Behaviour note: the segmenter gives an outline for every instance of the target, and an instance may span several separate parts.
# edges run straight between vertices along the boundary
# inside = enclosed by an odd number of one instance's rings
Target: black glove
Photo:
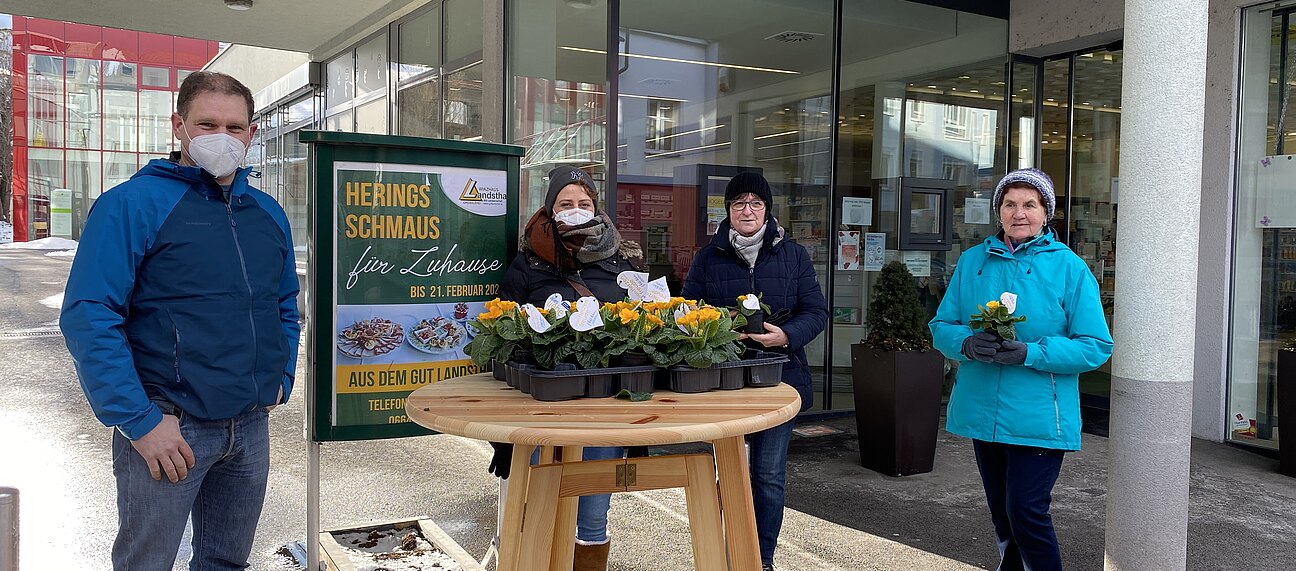
[[[501,443],[489,442],[495,451],[488,467],[488,473],[492,474],[502,479],[509,478],[510,473],[513,449],[513,445],[508,443]]]
[[[1019,365],[1024,363],[1028,349],[1024,343],[1017,341],[1004,340],[1001,344],[1001,348],[993,356],[994,361],[1001,364],[1012,365]]]
[[[971,336],[966,338],[962,346],[962,353],[969,358],[980,362],[989,363],[995,361],[995,356],[1000,349],[999,339],[994,335],[985,331],[978,331]]]

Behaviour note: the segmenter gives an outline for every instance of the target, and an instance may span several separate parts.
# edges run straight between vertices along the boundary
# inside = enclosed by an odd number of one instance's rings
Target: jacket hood
[[[173,180],[181,182],[187,186],[197,185],[203,192],[220,194],[221,190],[220,186],[212,175],[199,167],[182,165],[171,159],[153,159],[131,177],[133,179],[139,177],[150,176]],[[249,167],[241,167],[235,173],[231,183],[231,196],[239,196],[246,193],[248,187],[247,180],[253,169]]]

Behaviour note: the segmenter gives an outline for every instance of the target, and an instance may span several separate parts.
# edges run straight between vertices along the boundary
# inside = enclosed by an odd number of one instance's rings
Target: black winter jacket
[[[810,370],[804,347],[824,331],[828,317],[827,304],[808,254],[804,247],[787,239],[777,240],[777,232],[767,230],[764,243],[752,268],[737,254],[729,241],[730,223],[726,220],[720,226],[712,241],[695,254],[684,282],[682,296],[691,299],[698,299],[717,306],[735,306],[737,296],[753,292],[762,295],[762,301],[770,307],[773,324],[782,328],[789,339],[787,348],[769,348],[763,350],[787,353],[791,359],[783,368],[783,381],[797,389],[801,395],[803,412],[813,405]]]
[[[582,297],[555,266],[543,260],[527,249],[516,255],[504,277],[500,292],[500,298],[522,304],[529,303],[541,306],[552,293],[559,293],[565,301],[574,301]],[[609,258],[582,266],[578,273],[579,279],[600,302],[613,302],[623,300],[628,293],[617,284],[616,278],[620,272],[635,269],[627,259],[618,253]]]

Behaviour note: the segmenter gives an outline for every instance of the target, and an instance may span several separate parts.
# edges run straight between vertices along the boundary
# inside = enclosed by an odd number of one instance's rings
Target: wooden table
[[[611,398],[540,402],[484,373],[450,379],[414,390],[407,399],[406,408],[410,420],[439,432],[489,441],[515,444],[500,544],[499,571],[567,571],[571,570],[578,496],[679,487],[685,488],[695,565],[698,570],[759,571],[761,564],[743,436],[792,420],[801,408],[799,394],[788,385],[690,394],[656,391],[651,401],[637,402]],[[692,454],[581,462],[582,447],[665,445],[691,442],[711,442],[715,454]],[[540,448],[540,462],[532,467],[529,461],[536,446]]]

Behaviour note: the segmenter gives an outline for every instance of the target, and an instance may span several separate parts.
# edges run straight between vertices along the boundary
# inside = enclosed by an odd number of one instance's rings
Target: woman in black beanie
[[[765,333],[743,335],[748,344],[766,351],[785,353],[791,358],[783,367],[782,381],[797,389],[801,396],[803,412],[812,405],[811,377],[804,347],[825,330],[828,314],[827,305],[808,254],[804,247],[786,238],[784,230],[772,213],[772,192],[766,179],[757,172],[743,172],[731,179],[726,188],[725,199],[728,215],[711,241],[695,255],[684,281],[682,296],[718,306],[733,306],[740,295],[755,293],[771,308],[765,320]],[[785,490],[787,448],[795,425],[793,421],[748,436],[751,481],[763,569],[773,570],[773,555],[782,524]]]

